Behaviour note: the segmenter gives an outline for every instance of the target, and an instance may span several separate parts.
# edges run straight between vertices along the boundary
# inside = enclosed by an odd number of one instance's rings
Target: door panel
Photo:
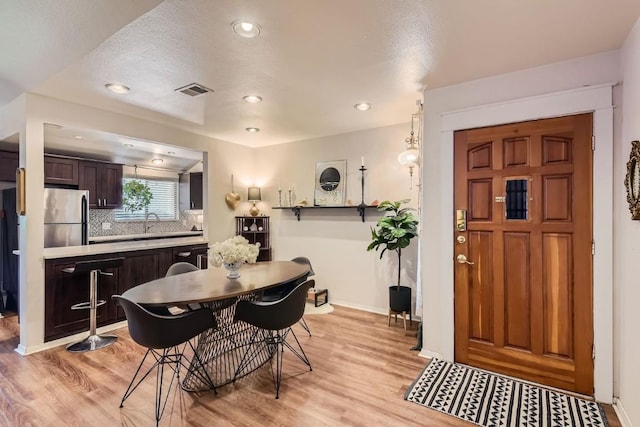
[[[467,211],[467,229],[459,231],[454,224],[455,294],[455,355],[456,361],[588,395],[593,395],[593,362],[591,355],[593,340],[592,261],[591,251],[592,233],[592,114],[580,115],[455,132],[455,209]]]

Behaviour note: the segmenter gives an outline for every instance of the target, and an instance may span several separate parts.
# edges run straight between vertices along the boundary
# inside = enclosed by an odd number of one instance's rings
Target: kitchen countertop
[[[209,244],[202,236],[195,236],[193,237],[186,237],[164,238],[121,242],[97,244],[78,246],[44,248],[44,259],[52,259],[100,254],[113,253],[161,248],[183,246],[202,244]]]
[[[167,232],[147,233],[141,234],[119,235],[101,236],[89,237],[90,244],[99,243],[121,241],[146,240],[151,239],[156,239],[177,237],[181,237],[202,236],[203,232],[202,230],[198,231],[187,231]]]

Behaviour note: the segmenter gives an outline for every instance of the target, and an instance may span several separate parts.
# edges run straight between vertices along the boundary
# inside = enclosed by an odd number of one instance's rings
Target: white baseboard
[[[622,426],[625,427],[633,427],[632,423],[625,410],[623,406],[621,401],[616,397],[615,399],[614,397],[613,407],[619,419]]]
[[[422,349],[419,354],[420,357],[427,358],[431,359],[436,358],[443,360],[444,360],[441,354],[436,352],[434,352],[424,349]]]
[[[337,301],[331,300],[333,301],[328,301],[333,305],[335,305],[355,309],[368,312],[379,314],[386,316],[388,315],[388,309],[383,309],[376,307],[365,306],[351,303],[343,301]],[[420,322],[421,318],[420,316],[412,315],[412,321]]]
[[[63,345],[65,345],[82,340],[88,336],[88,331],[80,333],[44,343],[26,347],[21,344],[14,350],[20,355],[24,356]],[[126,326],[127,326],[127,321],[123,321],[97,328],[96,333],[101,334]]]

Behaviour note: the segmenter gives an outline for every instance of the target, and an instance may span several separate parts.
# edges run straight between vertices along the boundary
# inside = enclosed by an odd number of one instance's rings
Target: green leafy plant
[[[415,210],[411,208],[401,208],[401,205],[409,202],[409,199],[402,200],[393,202],[386,200],[380,203],[378,207],[378,211],[386,211],[385,216],[381,217],[378,221],[375,228],[371,227],[371,234],[372,242],[367,246],[367,251],[382,249],[380,259],[387,250],[396,251],[398,258],[398,265],[397,288],[400,289],[400,281],[401,259],[402,249],[408,247],[412,239],[417,236],[417,230],[418,222],[411,211]]]
[[[128,211],[132,212],[141,210],[147,207],[151,202],[153,195],[148,185],[141,181],[135,179],[125,183],[123,187],[123,208]]]

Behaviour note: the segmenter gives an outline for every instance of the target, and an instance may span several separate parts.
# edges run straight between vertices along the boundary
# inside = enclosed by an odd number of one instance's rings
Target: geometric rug
[[[473,368],[436,359],[432,359],[422,373],[405,394],[404,399],[481,426],[538,426],[542,427],[569,426],[608,426],[603,410],[598,403],[578,398],[572,396]]]

